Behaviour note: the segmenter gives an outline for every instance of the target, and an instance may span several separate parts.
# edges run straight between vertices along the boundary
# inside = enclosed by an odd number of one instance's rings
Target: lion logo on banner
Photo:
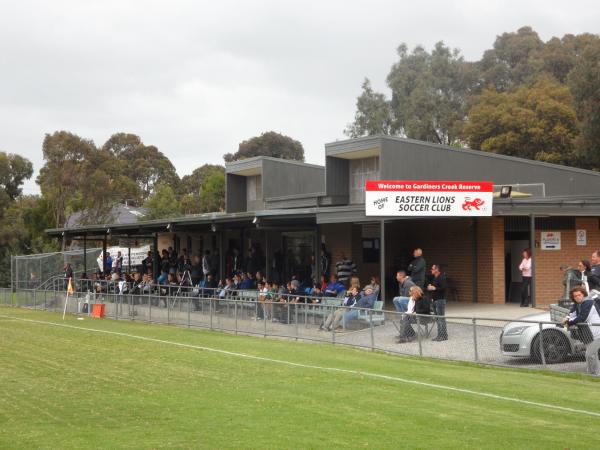
[[[472,200],[471,201],[469,197],[467,197],[462,205],[462,209],[466,211],[470,211],[474,209],[478,211],[481,209],[479,208],[485,204],[485,203],[482,199],[478,198],[476,198]]]

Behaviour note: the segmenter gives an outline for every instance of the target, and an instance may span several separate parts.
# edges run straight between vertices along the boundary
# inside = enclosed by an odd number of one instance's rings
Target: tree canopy
[[[523,85],[513,92],[499,92],[492,88],[485,89],[469,112],[469,121],[465,127],[465,137],[471,147],[495,153],[559,163],[566,163],[574,160],[574,141],[579,129],[576,114],[572,104],[572,96],[568,88],[548,76],[540,76],[532,87]]]
[[[179,202],[176,197],[174,190],[168,184],[158,184],[153,192],[144,204],[146,211],[143,217],[144,220],[162,219],[174,217],[181,215],[181,207]]]
[[[363,90],[358,99],[354,121],[346,127],[345,133],[352,137],[379,134],[390,134],[444,144],[460,146],[469,145],[476,149],[600,170],[600,36],[587,33],[551,38],[545,43],[531,27],[523,27],[514,32],[507,32],[497,36],[491,48],[485,51],[480,61],[465,62],[458,49],[452,50],[440,41],[430,52],[419,46],[409,52],[405,43],[398,47],[399,60],[393,65],[387,77],[391,98],[372,89],[368,79],[362,85]]]
[[[257,136],[241,142],[236,153],[228,153],[224,155],[224,161],[229,162],[256,156],[269,156],[279,158],[304,161],[304,150],[302,144],[298,141],[292,138],[273,131],[269,131]]]

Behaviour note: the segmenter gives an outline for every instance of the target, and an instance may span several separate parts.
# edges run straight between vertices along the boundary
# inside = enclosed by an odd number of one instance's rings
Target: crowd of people
[[[393,299],[393,305],[398,312],[405,313],[402,318],[397,339],[399,343],[409,342],[417,338],[412,326],[415,321],[415,314],[427,315],[436,314],[437,336],[431,340],[436,341],[444,341],[448,340],[447,324],[445,318],[447,286],[446,274],[442,270],[440,264],[432,264],[428,276],[427,271],[427,264],[422,249],[416,248],[413,252],[413,259],[406,270],[397,270],[396,277],[399,287],[399,295]]]
[[[237,297],[243,291],[257,291],[257,299],[263,306],[257,310],[257,320],[268,318],[281,322],[289,321],[290,308],[280,305],[311,304],[321,304],[324,297],[339,298],[339,307],[325,317],[319,328],[326,331],[345,329],[350,321],[358,317],[360,309],[372,309],[380,294],[380,282],[378,276],[371,276],[369,285],[361,286],[355,264],[344,255],[336,264],[331,264],[331,256],[323,244],[320,255],[321,275],[319,280],[315,279],[316,270],[312,267],[307,278],[294,273],[288,281],[282,281],[282,272],[274,261],[272,269],[273,279],[267,279],[264,274],[264,254],[256,244],[249,249],[247,258],[243,259],[237,249],[227,252],[225,263],[226,277],[218,278],[219,257],[206,250],[203,255],[190,256],[186,249],[179,254],[171,248],[165,249],[159,254],[149,251],[146,257],[130,274],[123,271],[123,258],[120,251],[114,259],[107,251],[102,271],[98,271],[88,278],[84,273],[76,287],[83,292],[89,291],[98,294],[150,295],[163,298],[162,303],[167,306],[167,297],[184,296],[203,298],[228,299]],[[428,315],[435,313],[438,333],[433,341],[443,341],[448,339],[445,315],[447,280],[439,265],[434,263],[428,272],[422,249],[418,248],[413,251],[413,259],[406,270],[397,270],[396,277],[400,294],[392,300],[397,311],[402,313],[397,343],[409,342],[417,337],[413,327],[415,314]],[[65,267],[65,278],[74,276],[68,263]],[[158,277],[153,277],[156,267],[160,268]],[[195,307],[199,309],[199,300],[194,300]]]

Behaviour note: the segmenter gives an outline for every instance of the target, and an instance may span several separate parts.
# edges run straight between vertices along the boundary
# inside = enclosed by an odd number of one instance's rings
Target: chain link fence
[[[84,253],[83,249],[69,251],[27,255],[11,256],[11,280],[12,286],[16,289],[33,289],[39,287],[48,280],[53,277],[64,275],[64,263],[70,263],[75,274],[82,274],[84,271]],[[98,248],[86,249],[86,259],[88,272],[98,270],[97,259],[100,256],[102,249]]]
[[[302,296],[285,297],[280,301],[262,301],[257,291],[239,291],[144,284],[133,287],[122,282],[114,282],[79,280],[66,306],[67,313],[90,315],[95,305],[102,305],[104,315],[115,320],[129,320],[170,324],[192,328],[206,328],[241,334],[278,337],[306,341],[325,342],[413,356],[472,362],[518,368],[540,369],[584,373],[588,372],[585,354],[590,340],[585,338],[592,330],[586,326],[567,329],[559,324],[565,309],[555,308],[552,315],[548,313],[515,320],[450,316],[416,315],[373,309],[344,308],[339,306],[340,300]],[[0,305],[56,311],[65,311],[66,280],[56,279],[44,289],[18,289],[15,293],[7,289],[0,289]]]

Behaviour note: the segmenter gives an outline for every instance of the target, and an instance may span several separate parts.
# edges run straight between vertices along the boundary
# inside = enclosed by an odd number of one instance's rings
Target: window
[[[366,158],[350,160],[349,165],[349,189],[350,203],[355,204],[360,203],[364,203],[365,199],[365,184],[368,179],[377,179],[379,176],[379,156]]]

